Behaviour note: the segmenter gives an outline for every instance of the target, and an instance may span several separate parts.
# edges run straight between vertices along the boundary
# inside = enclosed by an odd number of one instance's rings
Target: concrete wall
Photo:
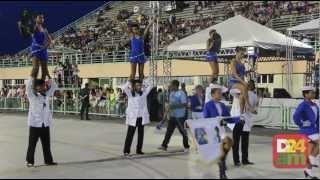
[[[80,73],[80,77],[84,78],[84,82],[87,82],[89,78],[112,78],[113,87],[116,87],[118,77],[129,77],[130,65],[129,63],[120,62],[119,63],[89,64],[79,65]],[[181,60],[172,60],[172,76],[194,76],[193,80],[193,84],[195,85],[200,83],[200,76],[210,75],[211,71],[208,63],[199,61]],[[258,84],[258,87],[265,87],[269,88],[269,92],[272,93],[274,88],[287,88],[287,82],[284,73],[285,73],[284,69],[286,62],[258,62],[257,73],[260,74],[274,74],[274,83],[270,84]],[[300,97],[300,90],[303,85],[304,81],[304,74],[302,74],[306,72],[306,61],[298,61],[293,63],[293,73],[294,71],[293,80],[293,90],[292,95],[295,97]],[[19,68],[4,68],[0,69],[0,81],[2,84],[2,80],[9,79],[28,79],[31,71],[31,67],[23,67]],[[159,60],[158,65],[158,76],[163,76],[163,62]],[[220,71],[220,75],[225,75],[224,65],[219,63]],[[149,73],[149,63],[147,63],[145,67],[145,74],[148,75]],[[49,71],[52,73],[54,67],[49,67]],[[192,90],[192,87],[188,87],[188,89]]]
[[[119,62],[119,63],[92,64],[79,65],[80,71],[80,76],[84,78],[114,77],[126,77],[129,75],[130,67],[129,63],[124,63]],[[195,61],[181,60],[172,60],[172,76],[186,76],[209,75],[210,73],[210,68],[206,62]],[[0,68],[0,79],[28,79],[31,71],[31,67],[22,67],[18,68]],[[282,66],[285,65],[285,62],[259,62],[257,72],[260,74],[280,74],[284,72]],[[299,61],[293,63],[293,73],[306,73],[306,61]],[[159,61],[158,66],[158,75],[163,77],[163,65],[162,61]],[[224,75],[224,65],[219,63],[220,71],[220,75]],[[149,71],[149,65],[147,62],[145,69],[147,75]],[[53,67],[49,67],[49,71],[52,72],[53,71]]]

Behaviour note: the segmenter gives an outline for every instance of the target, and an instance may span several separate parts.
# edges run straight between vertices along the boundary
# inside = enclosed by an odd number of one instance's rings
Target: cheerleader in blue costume
[[[302,91],[304,97],[304,101],[298,106],[294,114],[293,118],[296,125],[299,126],[300,132],[300,133],[304,135],[309,139],[308,150],[307,167],[304,171],[304,174],[306,178],[318,179],[314,176],[312,172],[312,168],[314,167],[318,167],[319,165],[319,146],[320,142],[319,127],[319,108],[317,104],[311,101],[315,99],[315,88],[308,86],[309,87],[304,87]]]
[[[43,27],[44,21],[44,15],[40,13],[36,15],[35,20],[36,25],[35,23],[34,31],[32,35],[31,54],[33,66],[33,67],[31,75],[35,80],[37,77],[39,72],[39,68],[41,65],[42,73],[42,77],[41,75],[42,80],[45,80],[47,76],[50,80],[52,78],[51,77],[48,70],[48,54],[47,49],[50,45],[52,41],[52,39],[48,32],[46,28]]]
[[[250,107],[248,99],[248,85],[245,81],[245,79],[246,71],[245,66],[242,61],[245,55],[245,49],[240,47],[237,47],[236,50],[236,57],[231,63],[231,74],[229,80],[229,88],[232,89],[238,89],[240,92],[239,100],[240,102],[240,109],[241,117],[243,117],[243,115],[246,111],[246,108],[250,109]]]
[[[221,36],[217,33],[215,29],[211,29],[209,33],[210,38],[207,41],[207,49],[206,60],[208,61],[212,71],[211,83],[212,83],[216,82],[219,74],[218,56],[217,54],[219,53],[221,46]]]
[[[146,61],[144,49],[145,48],[144,43],[144,37],[146,37],[149,30],[155,19],[150,23],[149,23],[147,27],[145,28],[144,33],[141,33],[141,30],[138,24],[132,24],[128,29],[128,25],[124,23],[120,23],[122,27],[123,31],[124,31],[128,34],[130,41],[131,48],[130,49],[129,60],[131,64],[131,68],[130,79],[135,79],[136,72],[137,66],[138,64],[139,74],[139,79],[142,80],[144,79],[144,65]]]

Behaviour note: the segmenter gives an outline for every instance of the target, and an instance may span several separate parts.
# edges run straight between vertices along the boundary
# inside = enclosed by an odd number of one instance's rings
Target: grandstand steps
[[[196,1],[184,1],[189,4],[189,7],[184,9],[182,12],[176,12],[175,14],[177,21],[180,19],[188,20],[199,19],[200,15],[204,18],[213,16],[215,23],[223,22],[226,18],[227,12],[227,8],[231,2],[227,1],[222,1],[211,7],[205,7],[200,11],[196,14],[194,14],[194,7],[199,3]],[[306,22],[319,17],[318,13],[302,16],[297,16],[297,12],[295,9],[292,11],[292,15],[285,14],[280,18],[272,19],[268,26],[273,29],[277,31],[284,32],[289,27]],[[111,5],[111,9],[107,11],[104,10],[101,16],[103,18],[111,19],[117,15],[120,10],[126,9],[132,11],[135,5],[141,8],[143,14],[147,14],[147,15],[151,12],[149,6],[149,1],[116,1]],[[122,34],[111,38],[103,36],[99,37],[99,41],[101,41],[107,46],[115,46],[122,40],[127,37]],[[82,23],[77,26],[77,30],[84,30],[88,27],[98,25],[97,16],[83,23]],[[162,10],[161,22],[166,21],[170,14],[166,12],[165,13],[163,8]],[[238,11],[242,1],[234,1],[233,5]],[[255,6],[259,5],[263,5],[264,1],[253,1]],[[134,15],[129,18],[132,20],[136,20],[138,14],[134,14]],[[310,1],[307,3],[317,5],[318,1]],[[171,1],[161,1],[162,6]],[[121,28],[118,26],[113,28],[118,30]],[[108,24],[108,21],[106,21],[101,24]],[[294,4],[298,3],[298,1],[293,1]]]

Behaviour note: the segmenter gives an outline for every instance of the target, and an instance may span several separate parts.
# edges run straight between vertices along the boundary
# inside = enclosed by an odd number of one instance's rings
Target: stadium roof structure
[[[318,32],[320,27],[320,18],[316,19],[315,19],[305,23],[299,24],[299,25],[288,28],[286,29],[289,31],[295,31],[297,32],[308,33],[306,32],[311,33]]]
[[[209,30],[215,29],[220,34],[222,38],[222,42],[221,47],[223,49],[234,48],[238,46],[245,47],[257,47],[265,49],[285,51],[288,45],[288,41],[295,50],[303,52],[313,52],[312,46],[308,45],[278,32],[260,24],[250,20],[242,16],[238,15],[218,24],[212,26],[180,40],[172,43],[167,48],[168,51],[179,51],[202,50],[206,50],[206,43],[209,36]]]

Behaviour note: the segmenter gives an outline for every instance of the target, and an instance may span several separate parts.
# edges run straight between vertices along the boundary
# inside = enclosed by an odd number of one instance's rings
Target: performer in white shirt
[[[26,160],[27,162],[27,167],[34,167],[34,156],[37,143],[40,137],[43,147],[44,161],[46,165],[58,165],[53,160],[50,145],[50,127],[52,124],[52,113],[50,110],[50,106],[49,97],[54,95],[54,93],[57,88],[56,83],[50,79],[49,82],[49,89],[47,89],[44,80],[36,79],[31,78],[28,83],[26,89],[28,98],[30,103],[28,119],[28,124],[30,133],[29,136],[29,143]]]
[[[252,165],[255,163],[250,162],[248,158],[249,150],[248,152],[249,146],[249,137],[252,126],[252,118],[253,114],[257,114],[257,110],[256,109],[258,106],[259,101],[257,96],[255,92],[255,85],[254,81],[250,80],[248,84],[248,100],[251,108],[246,111],[245,114],[244,119],[244,123],[240,123],[236,124],[233,130],[233,138],[234,142],[233,147],[233,157],[235,166],[240,166],[239,148],[240,142],[241,141],[242,162],[242,165]],[[238,113],[240,116],[240,109],[238,108],[239,112]],[[239,97],[240,95],[240,91],[238,95]]]
[[[136,152],[139,156],[145,154],[142,152],[144,135],[144,126],[150,122],[150,116],[148,111],[147,102],[147,97],[153,87],[151,86],[149,81],[145,80],[143,83],[139,80],[132,80],[127,82],[122,89],[128,96],[128,106],[126,112],[126,124],[128,125],[128,129],[124,148],[123,152],[125,156],[129,156],[130,154],[131,147],[136,128],[138,128],[138,142]]]

